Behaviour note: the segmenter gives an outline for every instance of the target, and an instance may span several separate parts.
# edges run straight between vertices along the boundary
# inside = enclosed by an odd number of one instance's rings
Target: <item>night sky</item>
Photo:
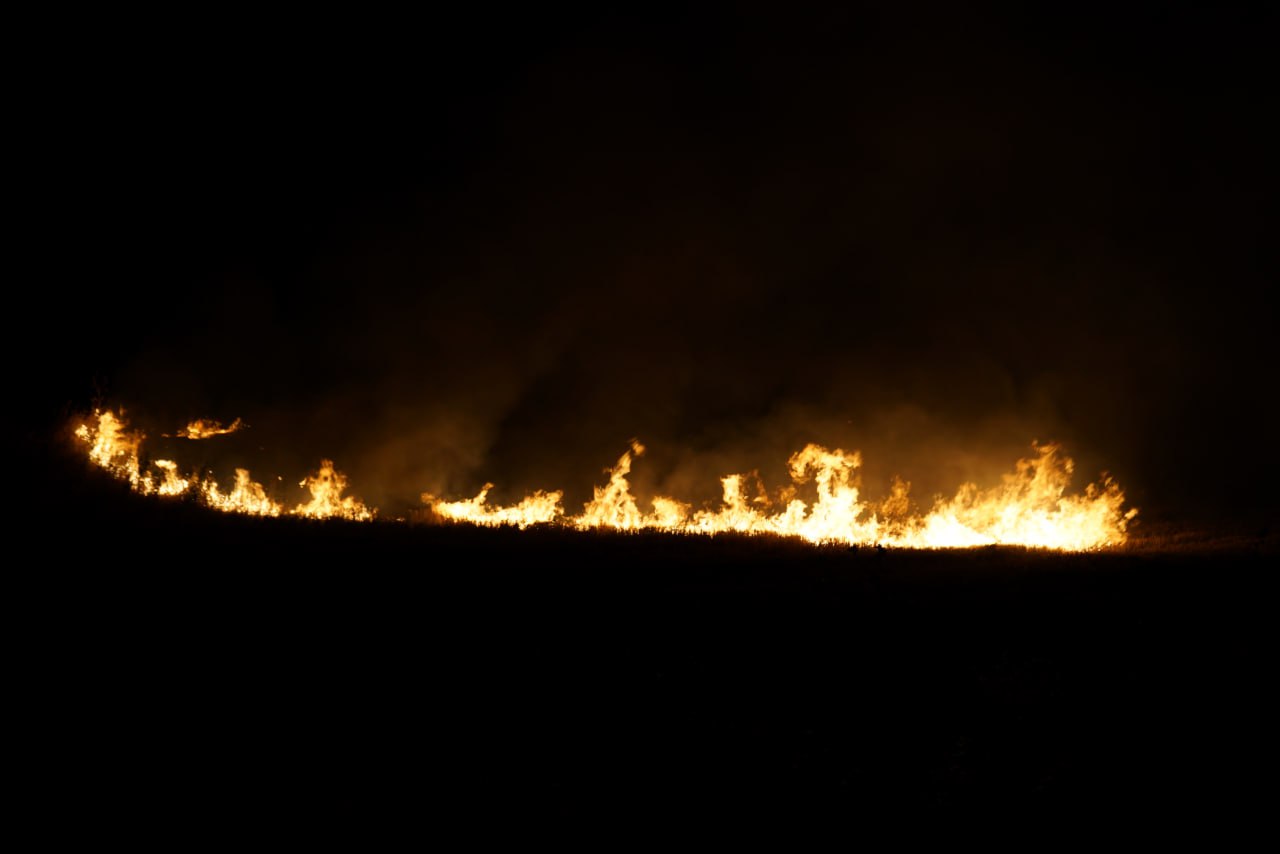
[[[29,75],[30,136],[39,152],[28,219],[41,260],[30,286],[55,359],[22,372],[49,413],[103,401],[128,406],[153,435],[197,416],[246,419],[252,430],[224,447],[263,478],[296,479],[329,455],[369,503],[400,513],[424,490],[466,497],[490,480],[500,501],[534,488],[564,488],[572,512],[634,436],[650,447],[635,473],[636,490],[714,499],[720,474],[757,468],[776,486],[787,455],[809,441],[863,451],[872,492],[901,472],[920,501],[974,477],[988,482],[1038,440],[1060,439],[1078,463],[1077,486],[1110,470],[1149,520],[1209,524],[1270,519],[1276,508],[1274,385],[1275,16],[1162,3],[1124,13],[1073,3],[1002,14],[865,6],[811,16],[773,7],[632,14],[475,11],[412,21],[227,18],[156,21],[108,17],[59,31]]]

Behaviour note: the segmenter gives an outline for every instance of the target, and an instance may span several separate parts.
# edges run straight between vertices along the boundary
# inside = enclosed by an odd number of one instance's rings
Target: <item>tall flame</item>
[[[88,445],[88,455],[91,461],[138,488],[141,478],[139,468],[138,449],[144,436],[139,432],[130,432],[123,418],[123,410],[119,417],[108,409],[94,413],[98,421],[95,428],[83,423],[75,431],[77,436]]]
[[[346,477],[335,470],[333,462],[327,459],[322,461],[318,472],[303,479],[299,485],[306,487],[310,491],[312,498],[310,502],[298,505],[292,512],[297,515],[313,518],[329,518],[336,517],[359,521],[367,521],[373,518],[374,513],[356,498],[342,495],[347,483]]]
[[[626,530],[661,526],[658,514],[646,515],[641,512],[631,492],[627,476],[630,472],[632,463],[632,451],[638,457],[644,453],[645,447],[633,439],[630,451],[624,452],[615,465],[606,471],[610,476],[608,485],[594,488],[594,497],[585,507],[582,515],[571,521],[580,528],[604,527]]]

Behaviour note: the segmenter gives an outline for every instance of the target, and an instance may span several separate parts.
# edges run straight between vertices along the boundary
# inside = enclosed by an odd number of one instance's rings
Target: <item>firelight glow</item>
[[[341,495],[346,486],[346,477],[335,470],[332,461],[323,460],[317,472],[304,478],[300,485],[308,489],[312,499],[288,511],[269,497],[263,485],[252,480],[248,471],[238,467],[234,486],[226,493],[213,478],[200,479],[194,474],[178,475],[177,464],[168,460],[155,460],[152,465],[163,474],[159,475],[140,465],[139,449],[145,437],[140,431],[130,430],[122,412],[117,414],[108,409],[95,412],[93,421],[80,424],[74,433],[86,447],[90,460],[120,479],[128,482],[133,490],[145,495],[179,496],[192,492],[209,508],[221,511],[263,516],[279,516],[285,513],[317,519],[342,518],[359,521],[371,521],[377,512],[353,497]],[[221,428],[216,422],[198,421],[190,424],[181,438],[202,438],[234,432],[240,423],[238,418],[230,428]],[[195,425],[211,425],[217,428],[201,436],[188,435]]]
[[[876,503],[863,498],[858,483],[861,454],[809,444],[787,460],[791,483],[772,496],[762,489],[748,498],[744,474],[722,476],[722,499],[719,507],[698,509],[675,498],[660,495],[649,500],[647,511],[632,493],[627,475],[645,448],[635,441],[607,472],[608,478],[578,515],[567,515],[562,505],[563,491],[536,491],[508,507],[488,504],[489,483],[472,499],[448,500],[425,492],[421,499],[436,519],[487,526],[561,525],[578,529],[652,530],[709,535],[731,532],[796,537],[810,542],[919,548],[958,548],[1000,544],[1075,551],[1122,545],[1137,509],[1124,509],[1124,493],[1109,476],[1087,486],[1082,494],[1067,493],[1074,465],[1057,444],[1032,445],[1035,454],[1022,460],[996,485],[985,489],[971,483],[962,485],[951,499],[938,499],[926,514],[910,513],[909,484],[896,479],[890,495]],[[234,485],[226,492],[211,478],[180,472],[175,461],[157,459],[143,467],[139,453],[144,434],[130,429],[122,414],[102,409],[75,430],[90,460],[144,495],[190,495],[210,509],[262,516],[294,515],[319,519],[373,520],[378,512],[351,495],[344,496],[348,479],[328,460],[300,482],[311,496],[288,511],[243,469],[237,469]],[[187,425],[215,425],[209,436],[233,432],[239,419],[228,428],[204,420]],[[808,500],[798,497],[803,488],[814,496]]]
[[[229,425],[224,426],[220,422],[208,419],[197,419],[190,422],[180,431],[174,434],[165,434],[173,438],[182,438],[192,440],[200,440],[212,438],[221,435],[226,435],[237,432],[244,426],[241,419],[237,418]]]

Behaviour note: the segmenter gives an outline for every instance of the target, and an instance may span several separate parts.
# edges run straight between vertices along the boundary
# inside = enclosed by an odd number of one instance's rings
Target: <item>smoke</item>
[[[293,480],[331,457],[365,500],[398,514],[423,493],[466,497],[493,481],[492,501],[506,504],[532,489],[565,489],[565,507],[578,509],[633,437],[648,446],[631,479],[640,497],[661,492],[715,501],[723,473],[756,471],[771,488],[786,484],[785,459],[809,441],[862,452],[866,491],[884,495],[894,474],[909,480],[917,502],[971,480],[989,483],[1036,440],[1062,440],[1084,483],[1108,468],[1141,505],[1205,512],[1225,494],[1248,504],[1251,478],[1233,469],[1215,491],[1185,461],[1227,444],[1262,411],[1250,368],[1262,363],[1262,305],[1239,308],[1257,273],[1256,199],[1241,191],[1266,148],[1216,97],[1172,97],[1100,47],[1106,75],[1076,74],[1077,54],[1041,31],[978,26],[966,41],[845,23],[812,40],[776,41],[764,21],[694,22],[685,50],[657,50],[650,31],[612,30],[620,44],[566,35],[535,55],[513,53],[501,70],[411,102],[386,91],[294,114],[271,145],[180,149],[108,198],[133,205],[100,213],[111,312],[86,312],[74,334],[87,380],[103,378],[109,399],[155,415],[157,435],[197,417],[245,420],[251,428],[219,445],[263,475]],[[1220,118],[1214,137],[1187,135],[1211,114]],[[1183,174],[1212,161],[1214,175]],[[334,116],[354,118],[340,134]]]

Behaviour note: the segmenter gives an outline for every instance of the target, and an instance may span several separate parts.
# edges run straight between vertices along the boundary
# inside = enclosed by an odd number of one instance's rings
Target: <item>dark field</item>
[[[429,835],[454,824],[476,831],[617,821],[616,830],[697,820],[747,826],[817,819],[856,830],[861,820],[956,811],[981,821],[1050,814],[1068,822],[1103,819],[1189,821],[1261,817],[1270,806],[1275,753],[1273,551],[1265,540],[1062,556],[1007,548],[940,553],[815,548],[787,541],[258,520],[223,517],[190,506],[138,499],[72,464],[44,480],[37,506],[58,519],[37,537],[43,558],[13,567],[31,588],[12,603],[35,627],[18,646],[37,686],[30,696],[41,730],[35,788],[42,803],[102,830],[151,831],[173,823],[214,832],[258,821],[362,833],[405,820]]]

